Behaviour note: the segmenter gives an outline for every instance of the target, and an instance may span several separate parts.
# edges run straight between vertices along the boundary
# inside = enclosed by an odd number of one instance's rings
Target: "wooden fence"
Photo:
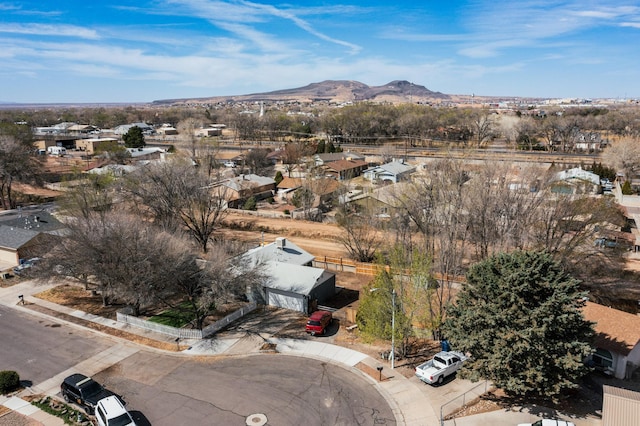
[[[344,272],[350,272],[358,274],[374,276],[378,274],[383,268],[388,271],[390,270],[390,266],[371,263],[357,262],[351,259],[337,258],[323,256],[321,257],[315,257],[313,261],[313,266],[323,268],[331,271]],[[445,275],[438,273],[433,273],[433,277],[437,280],[458,283],[464,282],[465,278],[463,276]]]

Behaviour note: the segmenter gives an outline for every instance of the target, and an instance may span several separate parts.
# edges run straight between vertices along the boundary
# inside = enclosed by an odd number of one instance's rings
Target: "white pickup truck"
[[[416,367],[416,376],[425,383],[431,384],[436,383],[441,384],[446,377],[454,373],[461,368],[463,363],[467,360],[466,356],[460,352],[451,351],[447,352],[439,352],[430,360]]]

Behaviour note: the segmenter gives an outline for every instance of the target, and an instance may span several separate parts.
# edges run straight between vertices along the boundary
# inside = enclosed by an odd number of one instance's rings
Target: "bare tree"
[[[603,161],[608,165],[623,173],[626,180],[630,180],[634,175],[640,171],[640,138],[625,137],[611,143],[611,146],[606,149],[603,153]]]
[[[99,212],[104,213],[108,211],[112,208],[113,198],[111,187],[113,183],[113,179],[110,175],[90,174],[83,176],[75,176],[70,180],[63,184],[67,189],[58,202],[61,211],[65,216],[81,217],[87,220],[94,214]]]
[[[185,229],[196,240],[203,252],[207,251],[209,241],[214,231],[226,213],[226,191],[224,186],[212,183],[207,175],[198,168],[184,161],[174,161],[151,165],[142,169],[137,173],[129,175],[126,187],[138,207],[143,210],[147,209],[152,215],[155,223],[165,230],[174,231],[178,229]]]
[[[400,201],[421,234],[424,250],[432,260],[434,274],[438,281],[437,289],[434,293],[434,309],[437,317],[441,320],[444,316],[444,309],[452,296],[452,286],[463,273],[463,263],[466,252],[465,248],[468,230],[466,220],[467,193],[464,188],[469,179],[468,172],[463,169],[464,162],[450,159],[446,159],[433,164],[424,178],[417,180],[408,187]],[[439,324],[434,324],[434,335],[438,337]]]
[[[35,155],[35,150],[28,136],[23,135],[19,132],[8,131],[0,128],[0,203],[3,209],[14,209],[18,205],[13,190],[15,182],[36,183],[40,166]]]
[[[189,148],[191,157],[195,162],[198,156],[197,151],[198,138],[196,135],[196,130],[202,128],[202,121],[198,119],[190,117],[183,120],[178,123],[177,128],[180,135],[181,140],[185,142]]]
[[[375,259],[376,253],[383,241],[379,230],[381,223],[370,211],[364,211],[357,213],[351,210],[347,204],[343,204],[336,216],[337,223],[345,232],[338,238],[349,253],[352,258],[360,262],[370,262]]]
[[[258,175],[263,176],[271,175],[273,171],[273,164],[269,158],[267,158],[268,150],[261,148],[250,150],[245,156],[245,166],[248,172],[254,174]]]
[[[543,199],[535,189],[543,175],[542,171],[532,167],[521,166],[513,167],[503,162],[486,162],[478,167],[477,171],[471,175],[471,179],[465,190],[468,194],[466,207],[467,217],[467,226],[469,233],[469,242],[475,247],[477,260],[481,260],[493,253],[523,248],[527,243],[527,230],[536,210]]]

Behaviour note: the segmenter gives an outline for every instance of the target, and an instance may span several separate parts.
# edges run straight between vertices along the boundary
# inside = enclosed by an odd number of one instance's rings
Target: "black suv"
[[[121,400],[123,399],[113,392],[105,388],[97,382],[90,378],[82,374],[74,374],[66,377],[61,385],[61,392],[62,396],[66,402],[74,402],[81,406],[89,414],[93,414],[98,401],[109,396],[116,395]]]

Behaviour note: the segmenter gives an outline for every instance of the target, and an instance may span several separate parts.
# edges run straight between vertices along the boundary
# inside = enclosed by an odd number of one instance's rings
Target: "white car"
[[[517,426],[575,426],[574,423],[561,420],[551,419],[543,419],[537,421],[533,423],[526,423],[520,424]]]
[[[96,404],[95,413],[96,419],[99,426],[135,426],[135,423],[129,412],[126,409],[121,401],[117,396],[113,395],[102,399]]]

